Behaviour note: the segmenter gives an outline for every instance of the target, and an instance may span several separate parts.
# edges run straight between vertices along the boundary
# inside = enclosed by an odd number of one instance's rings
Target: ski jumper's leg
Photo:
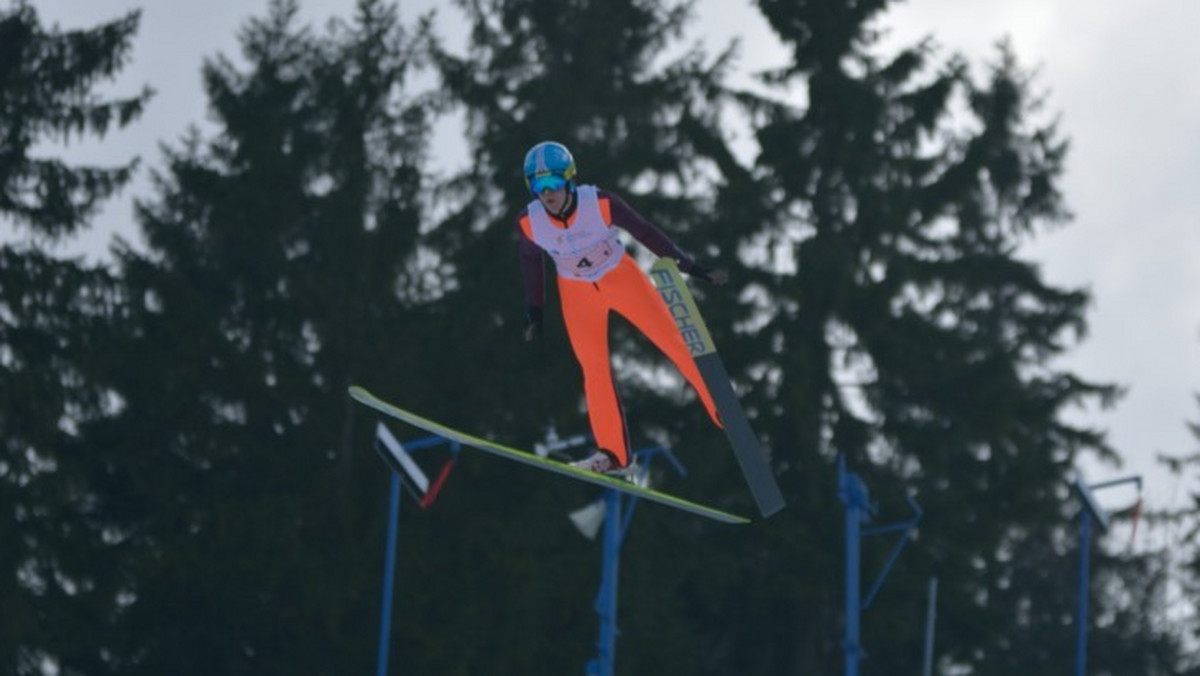
[[[585,398],[592,432],[598,447],[612,453],[621,465],[628,465],[628,447],[625,421],[613,382],[608,339],[608,321],[610,306],[607,298],[596,283],[559,278],[559,289],[564,322],[572,349],[583,373]]]
[[[627,319],[646,336],[668,357],[697,392],[710,417],[717,426],[723,428],[715,404],[673,317],[650,280],[628,254],[620,264],[601,279],[601,285],[613,309]]]

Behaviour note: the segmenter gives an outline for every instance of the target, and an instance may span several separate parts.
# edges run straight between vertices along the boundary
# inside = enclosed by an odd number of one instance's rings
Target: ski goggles
[[[529,185],[532,192],[535,196],[541,194],[545,191],[555,191],[565,186],[567,182],[562,176],[550,173],[536,175],[530,178]]]

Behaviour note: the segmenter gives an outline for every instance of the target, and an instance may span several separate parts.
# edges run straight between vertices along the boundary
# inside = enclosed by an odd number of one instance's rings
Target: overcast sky
[[[1200,419],[1195,393],[1200,392],[1200,221],[1200,43],[1192,35],[1200,23],[1200,0],[912,0],[896,5],[880,24],[890,32],[885,45],[908,44],[931,34],[944,51],[963,52],[978,69],[993,55],[997,39],[1010,37],[1021,64],[1038,69],[1037,85],[1048,94],[1048,111],[1061,117],[1061,132],[1072,141],[1064,187],[1074,222],[1040,238],[1026,250],[1053,285],[1089,288],[1093,294],[1089,336],[1062,364],[1084,377],[1127,386],[1128,394],[1113,412],[1083,412],[1074,417],[1105,428],[1127,462],[1123,468],[1085,466],[1087,478],[1096,481],[1140,472],[1147,480],[1147,500],[1152,507],[1182,504],[1189,486],[1168,475],[1154,460],[1155,453],[1196,453],[1200,446],[1184,425]],[[101,260],[114,231],[135,242],[130,199],[150,195],[146,169],[160,164],[159,142],[175,142],[190,124],[205,127],[207,113],[198,75],[202,59],[219,53],[239,57],[236,31],[250,15],[263,15],[268,0],[34,0],[43,22],[69,28],[90,26],[140,6],[144,11],[131,62],[110,91],[127,94],[148,83],[158,91],[145,115],[127,131],[110,135],[101,143],[76,143],[69,150],[78,161],[110,164],[140,155],[144,166],[134,185],[105,209],[96,228],[67,251]],[[700,0],[695,33],[717,48],[736,36],[743,39],[741,70],[746,73],[780,64],[785,55],[748,0]],[[355,0],[301,0],[305,19],[319,26],[332,16],[350,16]],[[453,37],[458,23],[450,3],[440,3],[440,33]],[[399,2],[405,23],[435,4],[433,0]]]

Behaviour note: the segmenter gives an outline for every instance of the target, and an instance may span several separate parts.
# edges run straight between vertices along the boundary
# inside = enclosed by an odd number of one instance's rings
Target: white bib
[[[624,246],[616,231],[603,220],[595,186],[586,185],[577,187],[576,194],[577,203],[575,219],[566,229],[557,227],[551,223],[549,216],[540,201],[534,200],[528,206],[533,241],[550,255],[560,276],[570,280],[596,281],[619,263],[624,253]]]

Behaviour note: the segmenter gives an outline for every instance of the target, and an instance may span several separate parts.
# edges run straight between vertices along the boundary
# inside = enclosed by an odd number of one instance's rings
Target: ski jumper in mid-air
[[[582,369],[587,409],[597,451],[574,465],[594,472],[619,473],[630,464],[627,428],[612,377],[608,335],[609,312],[618,312],[653,342],[671,360],[695,390],[716,426],[723,426],[713,400],[666,304],[651,282],[626,251],[616,229],[620,227],[659,257],[671,257],[688,275],[720,285],[728,279],[724,271],[705,268],[677,247],[668,237],[615,194],[590,185],[576,185],[576,163],[567,148],[556,142],[541,142],[529,150],[524,161],[525,182],[535,198],[518,214],[519,248],[527,309],[525,339],[531,341],[543,325],[544,287],[544,255],[549,255],[555,264],[564,322],[573,352]]]

